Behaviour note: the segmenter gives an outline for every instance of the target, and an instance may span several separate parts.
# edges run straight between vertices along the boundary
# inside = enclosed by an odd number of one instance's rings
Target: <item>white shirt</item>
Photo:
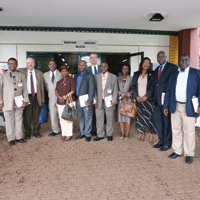
[[[186,93],[187,89],[187,84],[189,72],[190,66],[186,68],[184,72],[183,73],[179,67],[178,71],[179,70],[178,78],[177,76],[176,92],[176,101],[186,103],[187,97]]]
[[[56,73],[56,69],[54,72],[50,71],[50,79],[52,82],[52,73],[54,73],[54,79],[55,81]]]
[[[93,75],[95,75],[95,71],[94,67],[96,67],[97,73],[98,75],[98,65],[94,66],[93,65],[91,66]]]
[[[31,73],[29,72],[31,72],[28,68],[27,77],[27,84],[28,94],[31,94],[31,84],[30,77]],[[36,78],[35,69],[33,69],[32,72],[34,86],[34,90],[36,94],[37,92],[37,82]]]

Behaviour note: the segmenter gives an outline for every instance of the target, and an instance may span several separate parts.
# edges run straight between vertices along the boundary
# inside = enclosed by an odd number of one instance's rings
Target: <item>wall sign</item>
[[[65,49],[74,50],[93,50],[93,51],[98,49],[98,41],[94,40],[89,40],[91,41],[85,40],[64,40],[63,39],[62,44]]]

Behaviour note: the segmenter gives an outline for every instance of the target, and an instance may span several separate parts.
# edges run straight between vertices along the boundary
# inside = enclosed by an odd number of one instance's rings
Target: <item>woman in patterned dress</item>
[[[141,62],[139,66],[139,71],[135,72],[133,77],[132,80],[132,89],[133,97],[136,98],[136,103],[138,110],[136,124],[136,130],[137,132],[142,134],[140,140],[141,142],[145,140],[146,133],[150,133],[149,140],[151,145],[153,142],[153,135],[157,133],[155,126],[154,111],[152,103],[153,92],[154,82],[153,72],[151,69],[151,60],[147,57],[145,57]]]

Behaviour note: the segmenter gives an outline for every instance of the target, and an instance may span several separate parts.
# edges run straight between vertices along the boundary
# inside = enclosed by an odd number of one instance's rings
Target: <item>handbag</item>
[[[48,114],[48,110],[46,105],[43,103],[42,104],[39,116],[39,122],[40,124],[47,123],[49,118]]]
[[[132,102],[125,101],[124,103],[123,101],[119,109],[119,113],[122,115],[126,116],[130,118],[135,118],[137,115],[137,107],[135,103],[130,103]]]
[[[63,111],[61,117],[62,118],[69,121],[73,121],[77,119],[77,112],[72,100],[72,96],[70,94],[69,99],[69,101],[67,97],[67,101]]]

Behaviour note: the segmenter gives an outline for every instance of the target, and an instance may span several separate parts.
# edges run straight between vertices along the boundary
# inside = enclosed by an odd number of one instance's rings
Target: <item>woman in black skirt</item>
[[[153,135],[156,134],[155,122],[154,117],[154,112],[152,102],[153,93],[154,81],[153,72],[151,69],[151,60],[147,57],[145,57],[141,62],[139,66],[139,71],[135,72],[133,77],[132,80],[132,93],[134,98],[136,98],[136,103],[138,111],[137,115],[136,126],[136,130],[137,132],[142,134],[140,140],[141,142],[145,140],[146,133],[150,133],[149,140],[151,145],[153,142]]]

